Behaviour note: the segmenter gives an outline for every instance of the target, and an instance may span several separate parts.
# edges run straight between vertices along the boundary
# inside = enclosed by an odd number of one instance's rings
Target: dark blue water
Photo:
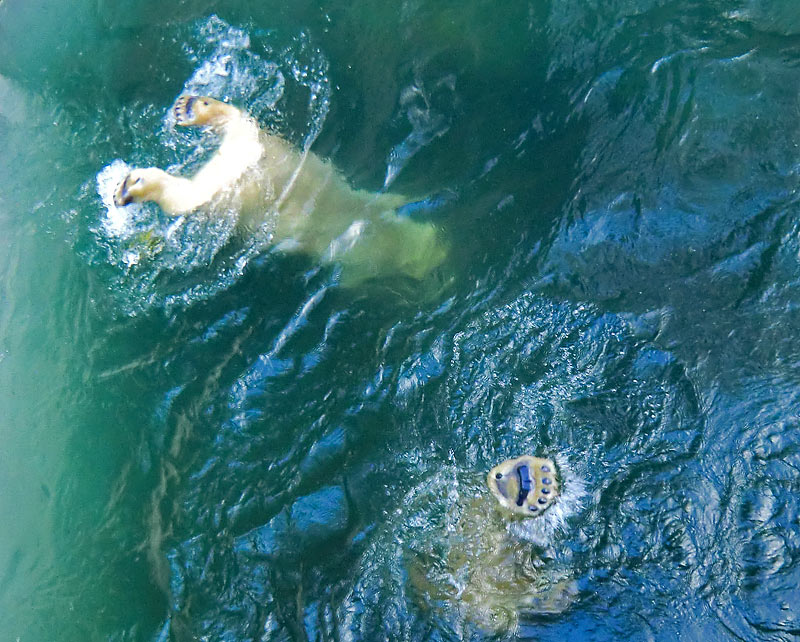
[[[237,0],[0,2],[0,638],[13,641],[366,640],[792,640],[800,638],[800,241],[800,14],[795,0],[532,0],[528,2],[242,2]],[[155,208],[110,211],[108,193],[128,163],[191,171],[212,149],[199,133],[177,131],[167,115],[176,96],[195,91],[234,101],[293,144],[332,160],[353,187],[430,199],[414,215],[435,225],[450,247],[447,261],[424,285],[386,276],[361,288],[337,287],[336,267],[307,254],[273,251],[265,238],[239,236],[228,222],[168,219]],[[496,522],[472,518],[487,469],[522,452],[560,457],[584,492],[549,547],[514,543],[527,562],[502,593],[458,583],[487,560],[460,550],[492,534]],[[504,595],[534,591],[540,581],[567,597],[524,609],[513,603],[493,625],[475,611]]]

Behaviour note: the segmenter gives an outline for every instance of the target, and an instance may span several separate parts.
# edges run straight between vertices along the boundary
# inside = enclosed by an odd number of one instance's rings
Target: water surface
[[[0,638],[26,641],[592,639],[791,640],[800,635],[800,446],[800,266],[800,18],[793,0],[540,0],[512,3],[417,0],[400,3],[195,0],[169,5],[152,0],[47,2],[1,1],[0,6],[0,405]],[[271,251],[267,238],[237,236],[227,222],[171,221],[151,207],[109,212],[108,190],[127,163],[191,171],[211,149],[198,133],[176,131],[168,107],[186,90],[232,99],[296,145],[332,159],[353,187],[441,199],[421,215],[434,222],[453,247],[446,264],[423,294],[389,278],[356,291],[336,287],[336,269],[308,256]],[[570,579],[575,595],[560,613],[521,612],[517,627],[488,632],[446,598],[432,606],[414,582],[419,556],[445,541],[441,512],[465,500],[497,461],[526,452],[564,456],[586,493],[548,552],[530,548],[548,571]],[[167,239],[155,252],[141,242],[154,234]]]

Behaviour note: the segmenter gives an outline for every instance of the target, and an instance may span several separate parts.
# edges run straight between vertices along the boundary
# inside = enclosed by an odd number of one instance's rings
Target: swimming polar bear
[[[577,587],[570,568],[557,560],[553,549],[569,518],[579,509],[584,486],[563,457],[553,459],[524,455],[500,462],[488,472],[483,489],[478,489],[473,481],[448,479],[447,488],[437,503],[443,507],[444,517],[430,518],[427,529],[419,529],[419,507],[413,505],[414,529],[402,538],[407,549],[407,580],[415,598],[426,610],[455,612],[458,622],[466,622],[491,635],[513,632],[521,617],[562,613],[577,599]]]
[[[329,162],[310,152],[301,152],[279,136],[263,131],[253,118],[233,105],[203,96],[182,96],[175,103],[173,111],[177,125],[206,127],[220,136],[220,145],[212,157],[190,178],[177,176],[155,167],[134,169],[121,181],[114,194],[114,204],[121,207],[135,202],[155,202],[167,215],[176,216],[205,212],[211,215],[235,215],[243,228],[271,220],[273,227],[271,241],[277,246],[305,251],[325,262],[336,262],[342,266],[341,285],[354,285],[370,278],[399,274],[418,279],[425,277],[444,261],[448,250],[432,224],[409,219],[397,211],[410,200],[400,195],[353,189]]]

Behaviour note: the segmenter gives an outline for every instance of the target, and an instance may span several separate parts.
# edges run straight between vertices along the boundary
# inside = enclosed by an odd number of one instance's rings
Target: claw
[[[173,108],[173,111],[177,124],[181,126],[187,126],[192,124],[195,117],[193,107],[197,97],[195,96],[181,96],[176,102]]]
[[[491,470],[487,479],[490,490],[501,505],[515,514],[531,517],[540,515],[556,501],[560,494],[560,487],[553,462],[547,459],[525,455],[517,458],[506,460]]]
[[[120,207],[128,205],[133,201],[133,197],[128,193],[128,184],[129,174],[122,182],[115,193],[113,199],[115,206]]]

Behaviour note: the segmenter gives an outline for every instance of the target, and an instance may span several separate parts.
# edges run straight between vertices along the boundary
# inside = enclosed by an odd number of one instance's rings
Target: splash
[[[117,207],[114,202],[114,193],[117,187],[132,168],[122,160],[115,160],[109,165],[103,168],[97,177],[97,192],[106,211],[106,215],[101,221],[102,228],[105,235],[110,238],[129,238],[136,230],[136,222],[143,218],[142,206],[135,203],[125,208]]]
[[[580,512],[583,483],[564,457],[556,457],[564,492],[543,516],[529,519],[509,518],[497,505],[484,481],[484,473],[467,473],[447,465],[409,489],[380,535],[374,538],[364,558],[370,560],[371,571],[365,574],[356,592],[388,591],[397,599],[435,613],[466,637],[476,629],[488,633],[515,630],[518,618],[523,613],[555,614],[568,609],[575,597],[571,571],[565,555],[557,551],[563,546],[562,537],[567,534],[568,520]],[[375,578],[391,574],[390,586],[375,586]]]
[[[271,252],[274,221],[269,215],[244,234],[238,232],[236,211],[212,217],[200,214],[169,219],[152,203],[117,208],[113,202],[113,192],[132,166],[117,158],[101,169],[96,178],[96,193],[99,198],[99,216],[90,227],[94,237],[95,258],[110,267],[111,290],[118,295],[124,313],[132,315],[157,307],[187,306],[210,297],[236,283],[253,259]],[[330,89],[327,60],[303,32],[293,37],[289,45],[278,46],[277,35],[252,28],[232,26],[214,15],[195,26],[182,50],[195,68],[178,94],[210,95],[243,107],[263,124],[308,150],[318,135],[329,109]],[[126,133],[137,149],[136,165],[166,166],[171,173],[190,175],[215,149],[205,133],[177,128],[170,106],[164,104],[160,127],[154,132],[146,113],[133,116]]]
[[[277,108],[279,102],[285,93],[287,83],[284,68],[295,62],[292,58],[277,62],[273,60],[274,52],[266,47],[259,53],[253,50],[254,46],[248,30],[229,25],[216,16],[211,16],[199,29],[199,40],[184,45],[184,51],[187,57],[195,66],[195,70],[185,84],[183,94],[208,95],[240,105],[246,105],[249,111],[257,117]],[[165,120],[166,129],[174,130],[174,115],[168,111]]]
[[[450,128],[450,119],[444,115],[452,112],[452,104],[455,100],[455,76],[449,75],[440,80],[429,90],[419,77],[402,91],[400,98],[400,106],[411,127],[411,131],[402,142],[392,148],[387,161],[387,169],[384,181],[384,190],[389,187],[409,162],[417,153],[436,139],[444,135]],[[436,104],[443,99],[449,107],[440,111]]]

